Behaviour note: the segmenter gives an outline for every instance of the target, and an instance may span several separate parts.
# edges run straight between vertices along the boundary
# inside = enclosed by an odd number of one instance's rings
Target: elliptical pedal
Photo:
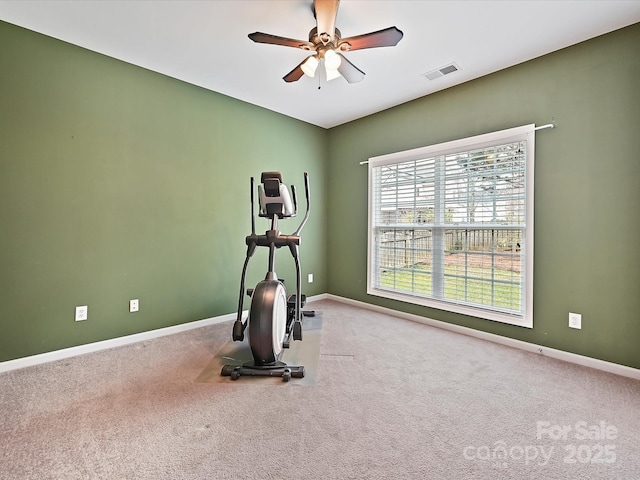
[[[287,297],[287,304],[289,308],[295,308],[296,304],[297,294],[292,294]],[[301,293],[300,298],[300,307],[302,308],[305,306],[306,302],[306,295]]]

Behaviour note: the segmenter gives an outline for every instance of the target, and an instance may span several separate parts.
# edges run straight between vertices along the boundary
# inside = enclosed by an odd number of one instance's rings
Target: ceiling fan
[[[403,38],[403,32],[394,26],[382,30],[351,37],[341,38],[341,33],[335,26],[339,0],[314,0],[313,11],[316,21],[316,26],[310,32],[308,41],[292,39],[260,32],[255,32],[248,35],[254,42],[292,47],[313,52],[283,78],[285,82],[294,82],[300,79],[304,73],[313,78],[320,62],[324,61],[327,81],[343,76],[350,83],[360,82],[366,74],[344,57],[342,53],[361,49],[390,46],[395,46]]]

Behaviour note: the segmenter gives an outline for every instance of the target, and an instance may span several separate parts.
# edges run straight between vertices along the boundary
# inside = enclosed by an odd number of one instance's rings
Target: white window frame
[[[533,328],[533,285],[534,195],[535,125],[531,124],[523,126],[414,149],[369,158],[368,165],[369,172],[368,221],[367,294],[453,312],[470,316],[529,328]],[[391,288],[380,288],[374,284],[375,276],[376,230],[378,226],[374,224],[374,210],[375,206],[374,191],[374,169],[383,166],[425,159],[519,141],[526,141],[525,180],[525,208],[524,233],[525,244],[523,248],[524,260],[524,269],[521,280],[524,284],[521,310],[518,314],[502,312],[485,306],[477,307],[395,290]]]

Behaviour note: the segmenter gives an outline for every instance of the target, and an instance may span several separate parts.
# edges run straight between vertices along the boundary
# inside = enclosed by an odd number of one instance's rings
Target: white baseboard
[[[382,313],[488,341],[584,366],[634,379],[640,380],[640,370],[622,365],[530,343],[428,318],[330,294],[322,294],[307,298],[307,303],[327,299]],[[224,315],[112,339],[68,348],[3,362],[0,362],[0,373],[72,357],[139,342],[233,320],[236,318],[236,312]]]
[[[343,297],[327,294],[325,298],[401,318],[488,341],[561,360],[607,372],[634,379],[640,381],[640,370],[630,367],[585,356],[530,343],[457,325],[395,310]]]
[[[233,320],[235,320],[237,313],[231,313],[224,315],[205,319],[126,336],[116,338],[58,350],[12,360],[0,362],[0,373],[50,362],[107,349],[131,344],[207,326]],[[307,298],[307,302],[328,298],[326,293],[319,295]],[[246,310],[242,314],[244,315],[248,314]]]
[[[144,341],[168,335],[174,334],[236,319],[236,313],[225,315],[158,329],[116,338],[63,349],[7,361],[0,363],[0,373],[81,355],[107,349]]]

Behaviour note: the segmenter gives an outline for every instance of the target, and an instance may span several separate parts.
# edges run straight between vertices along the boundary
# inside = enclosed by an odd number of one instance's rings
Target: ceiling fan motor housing
[[[318,58],[323,58],[325,54],[328,50],[334,50],[347,51],[351,48],[348,42],[343,42],[340,46],[341,33],[339,29],[335,28],[335,33],[332,39],[328,34],[322,34],[318,35],[316,26],[309,32],[309,42],[313,44],[313,48],[307,44],[303,44],[299,47],[307,51],[315,50],[318,54]]]

